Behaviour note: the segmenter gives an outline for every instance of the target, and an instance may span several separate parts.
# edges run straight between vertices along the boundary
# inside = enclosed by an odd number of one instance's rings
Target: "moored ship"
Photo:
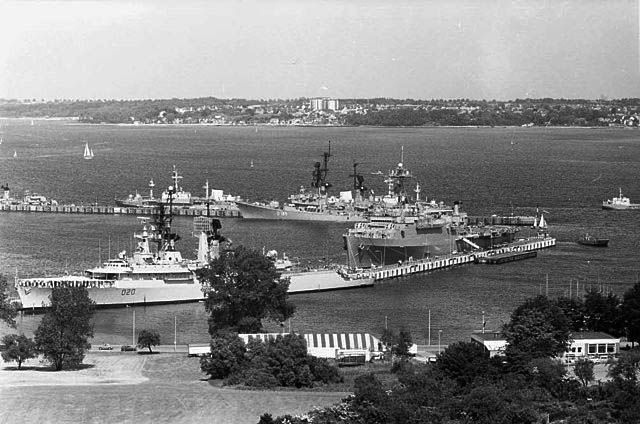
[[[200,284],[196,279],[194,271],[204,266],[212,258],[219,254],[220,243],[226,239],[218,233],[219,221],[213,220],[209,230],[201,232],[197,260],[186,260],[176,248],[176,242],[181,238],[171,231],[171,213],[173,188],[169,188],[169,214],[165,214],[164,208],[159,207],[152,220],[142,217],[142,231],[134,235],[138,241],[133,256],[127,257],[125,250],[116,259],[111,259],[99,266],[86,270],[84,275],[68,275],[55,277],[18,279],[15,284],[23,309],[35,309],[49,306],[49,297],[53,288],[60,287],[83,287],[87,289],[90,298],[95,301],[97,306],[107,306],[191,302],[205,299]]]
[[[466,225],[464,215],[457,210],[457,205],[454,210],[438,205],[424,210],[417,216],[371,218],[370,222],[357,224],[343,235],[344,247],[347,252],[348,267],[365,268],[402,263],[407,261],[418,260],[461,252],[479,251],[495,248],[513,242],[518,231],[516,227],[504,226],[475,227]]]
[[[289,278],[290,283],[288,291],[290,294],[345,289],[368,287],[373,286],[374,282],[374,278],[367,272],[360,270],[355,270],[342,266],[334,266],[320,269],[302,268],[298,265],[291,262],[285,254],[279,259],[276,251],[270,251],[265,255],[273,261],[275,267],[282,277]]]
[[[582,245],[592,246],[597,247],[607,247],[610,239],[596,237],[588,233],[584,233],[586,234],[581,235],[577,242]]]
[[[359,191],[356,195],[356,200],[351,199],[351,194],[341,193],[340,198],[330,197],[327,192],[331,184],[326,181],[328,170],[328,160],[331,155],[330,144],[329,151],[323,154],[323,163],[318,162],[314,164],[312,187],[308,191],[303,185],[297,194],[290,195],[287,203],[283,205],[276,201],[266,202],[253,202],[239,201],[235,202],[243,218],[248,219],[316,221],[341,222],[355,222],[366,221],[367,217],[364,208],[358,208]],[[362,179],[354,175],[354,181],[362,184]]]
[[[640,209],[640,204],[636,204],[632,203],[628,197],[623,196],[622,192],[620,187],[619,196],[602,202],[602,209],[609,210],[619,210]]]

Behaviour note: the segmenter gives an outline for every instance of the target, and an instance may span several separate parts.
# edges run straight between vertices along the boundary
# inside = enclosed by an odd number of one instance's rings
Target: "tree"
[[[14,304],[9,301],[8,294],[8,281],[4,275],[0,275],[0,320],[8,324],[10,327],[15,328],[16,325],[15,318],[17,314],[17,309]]]
[[[634,349],[629,351],[621,353],[618,359],[609,369],[608,375],[616,382],[621,383],[627,383],[639,390],[638,383],[640,380],[640,349]]]
[[[632,346],[636,342],[640,342],[640,282],[638,282],[624,294],[621,309],[621,318],[624,324],[628,340],[632,342]]]
[[[586,326],[589,331],[596,331],[605,332],[612,335],[623,335],[624,331],[620,323],[621,319],[621,301],[614,293],[609,293],[605,296],[597,290],[593,289],[586,292],[584,303],[584,308],[586,320]]]
[[[242,339],[238,337],[238,334],[233,332],[223,332],[221,331],[213,336],[211,342],[211,350],[210,354],[203,356],[200,362],[202,371],[209,375],[210,379],[223,379],[240,369],[246,352],[246,348]]]
[[[484,347],[476,343],[468,342],[456,342],[450,346],[438,355],[435,365],[444,375],[453,380],[460,386],[465,386],[472,383],[479,377],[485,375],[488,371],[490,366],[489,353]]]
[[[6,347],[6,348],[1,355],[5,362],[17,362],[19,371],[23,362],[24,361],[37,356],[36,344],[32,339],[28,338],[24,335],[10,334],[3,337],[2,342]]]
[[[206,298],[206,309],[209,314],[209,331],[212,336],[221,330],[243,333],[256,333],[262,331],[262,319],[269,319],[282,323],[294,314],[295,307],[287,301],[289,281],[281,278],[276,271],[273,262],[257,251],[239,246],[233,252],[229,252],[211,261],[208,267],[198,270],[197,277],[202,283]]]
[[[581,299],[572,297],[570,298],[564,297],[560,297],[555,300],[555,304],[559,307],[570,322],[572,331],[585,331],[585,306]]]
[[[522,361],[527,362],[534,358],[545,358],[556,357],[565,352],[569,344],[571,327],[569,321],[565,316],[562,310],[545,296],[539,296],[527,300],[512,313],[510,322],[502,328],[507,342],[505,353],[508,357],[516,362]]]
[[[82,363],[86,350],[90,348],[89,338],[93,337],[93,326],[91,322],[93,315],[95,304],[89,297],[86,288],[53,288],[50,297],[50,305],[35,333],[35,341],[38,348],[54,366],[55,370],[60,370],[64,367],[76,367]]]
[[[150,353],[152,353],[152,346],[156,346],[160,344],[160,336],[158,332],[153,330],[142,329],[138,336],[138,345],[142,348],[148,348]]]
[[[589,383],[593,381],[595,377],[594,374],[594,363],[587,358],[579,358],[574,365],[574,373],[578,379],[583,385],[585,387],[587,387]]]
[[[407,361],[411,355],[409,351],[413,344],[412,337],[409,331],[405,329],[401,329],[396,339],[396,343],[394,345],[392,349],[392,353],[398,357],[399,357],[401,361]]]

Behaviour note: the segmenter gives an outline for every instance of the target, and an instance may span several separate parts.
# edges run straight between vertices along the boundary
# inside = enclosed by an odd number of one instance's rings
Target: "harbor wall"
[[[108,206],[86,205],[39,205],[17,204],[0,204],[0,211],[11,212],[30,212],[53,213],[84,214],[111,214],[134,215],[153,215],[156,208],[144,208],[122,207]],[[172,209],[173,214],[179,216],[207,216],[207,212],[206,208],[176,208]],[[239,210],[230,208],[228,209],[210,208],[209,214],[214,217],[240,217]]]

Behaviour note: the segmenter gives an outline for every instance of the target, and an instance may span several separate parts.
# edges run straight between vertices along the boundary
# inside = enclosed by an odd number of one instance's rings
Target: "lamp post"
[[[431,334],[431,323],[430,308],[428,311],[428,346],[430,346]]]
[[[438,354],[442,353],[441,352],[441,336],[442,330],[439,330],[438,333]]]

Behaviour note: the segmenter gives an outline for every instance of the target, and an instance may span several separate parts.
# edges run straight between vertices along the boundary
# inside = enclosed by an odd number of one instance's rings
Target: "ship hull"
[[[407,229],[404,236],[390,238],[370,237],[354,235],[344,235],[344,241],[347,252],[349,266],[355,268],[369,268],[373,266],[391,265],[410,260],[418,260],[451,253],[453,249],[453,238],[448,234],[448,230],[444,227],[436,232],[431,232],[423,234],[413,234]]]
[[[601,209],[608,210],[640,210],[640,204],[617,205],[610,204],[603,204]]]
[[[90,298],[95,302],[97,307],[106,307],[132,305],[157,304],[195,302],[205,299],[199,283],[195,282],[165,283],[161,280],[132,281],[119,281],[112,287],[87,287],[86,289]],[[50,304],[51,287],[38,287],[16,286],[23,310],[48,307]]]
[[[96,307],[103,308],[133,305],[142,305],[183,303],[204,301],[205,297],[198,282],[182,282],[166,283],[160,280],[133,280],[127,281],[117,280],[112,287],[86,287],[89,297],[96,303]],[[290,277],[289,294],[302,293],[365,287],[373,285],[373,279],[365,275],[351,274],[342,274],[334,270],[315,270],[306,272],[288,272],[282,275]],[[17,289],[22,309],[39,309],[49,307],[52,287],[27,286],[17,285]],[[56,280],[66,284],[73,280],[68,277],[64,277]],[[78,277],[77,281],[86,282],[91,286],[91,280]],[[56,279],[43,279],[53,283]]]
[[[609,239],[596,239],[598,240],[589,241],[579,240],[578,243],[582,245],[588,246],[599,247],[607,247],[609,242]]]
[[[359,222],[366,221],[366,218],[361,214],[353,212],[336,211],[318,212],[314,212],[302,211],[291,208],[284,209],[272,207],[264,205],[253,204],[244,202],[235,202],[241,215],[245,219],[282,220],[311,221],[340,222]]]
[[[513,242],[516,233],[514,229],[506,227],[498,231],[482,233],[477,232],[458,236],[451,227],[443,227],[437,231],[431,231],[427,233],[417,233],[414,226],[407,225],[394,236],[385,238],[377,237],[365,237],[352,234],[348,234],[343,236],[349,266],[355,268],[366,268],[396,264],[414,260],[419,260],[449,254],[454,251],[463,252],[491,249],[503,244]]]

